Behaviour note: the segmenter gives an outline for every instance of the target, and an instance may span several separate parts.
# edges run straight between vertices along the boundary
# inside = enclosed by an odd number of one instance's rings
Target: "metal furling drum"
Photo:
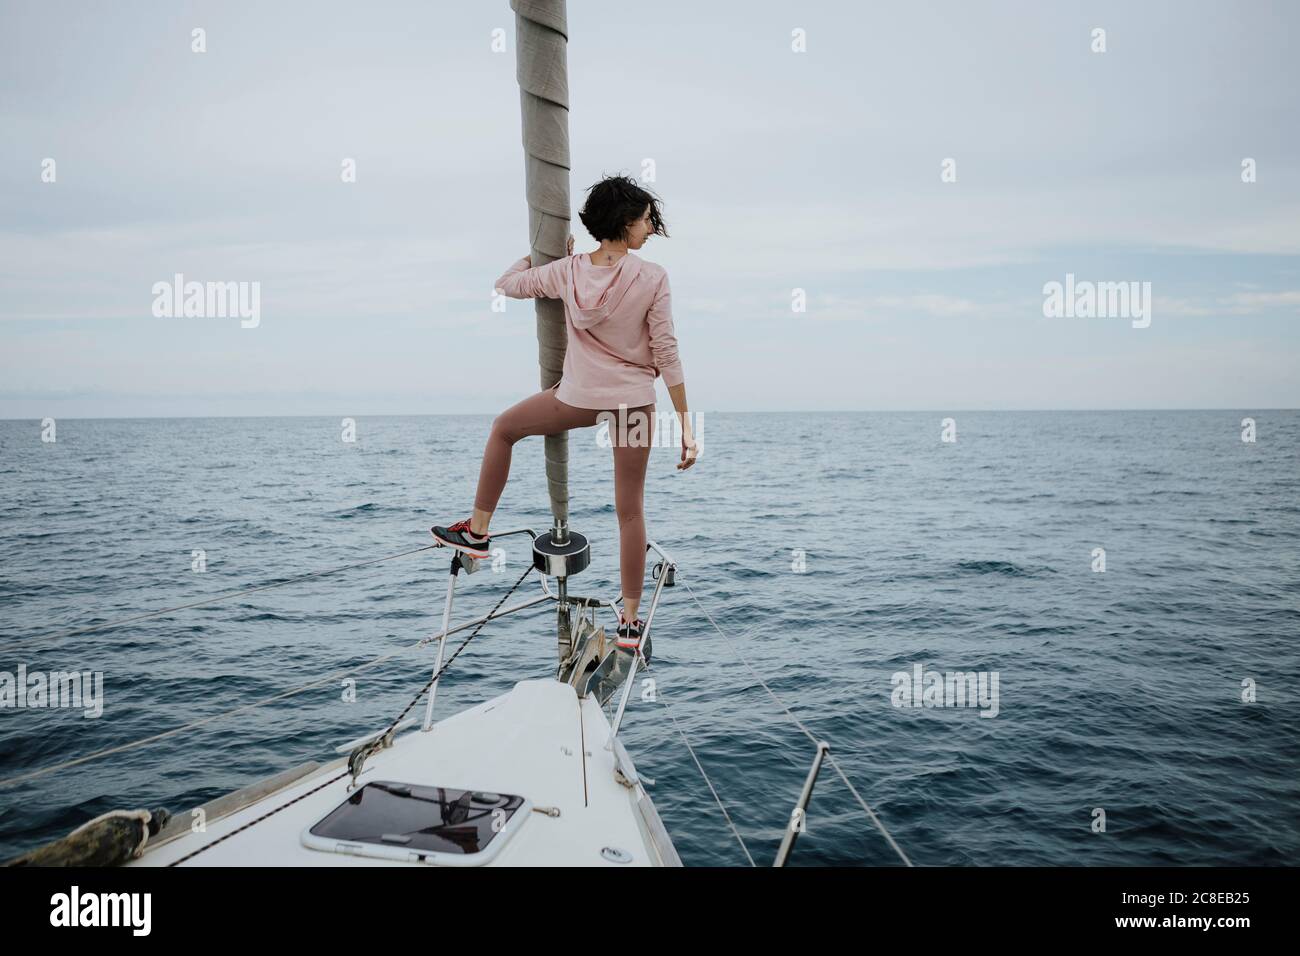
[[[590,562],[590,548],[587,538],[580,533],[567,529],[567,523],[560,521],[550,530],[537,535],[533,542],[533,567],[545,575],[562,579],[585,570]]]

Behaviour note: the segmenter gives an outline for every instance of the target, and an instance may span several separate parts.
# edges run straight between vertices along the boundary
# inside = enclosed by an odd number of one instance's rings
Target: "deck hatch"
[[[325,817],[302,833],[303,844],[311,848],[359,855],[457,865],[479,865],[494,856],[526,818],[531,804],[526,798],[517,795],[450,788],[420,786],[394,781],[372,781],[353,792]]]

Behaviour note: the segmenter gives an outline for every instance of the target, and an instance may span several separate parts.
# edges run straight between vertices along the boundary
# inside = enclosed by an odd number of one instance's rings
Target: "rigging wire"
[[[377,736],[355,748],[349,760],[349,768],[297,797],[268,811],[238,828],[210,842],[199,847],[168,865],[173,867],[228,839],[324,788],[354,773],[351,764],[353,758],[390,745],[387,739],[395,730],[405,715],[410,711],[479,633],[505,601],[523,582],[534,567],[529,566],[489,613],[398,715],[387,729]]]
[[[660,689],[656,688],[656,694],[663,703],[675,728],[681,737],[696,766],[712,794],[728,825],[731,829],[747,858],[752,868],[757,866],[739,831],[728,813],[715,787],[705,771],[687,737],[678,722]]]
[[[294,583],[388,561],[429,550],[440,545],[427,545],[387,556],[338,567],[311,572],[280,581],[232,592],[227,592],[205,599],[141,614],[117,620],[29,638],[18,638],[17,642],[31,641],[60,640],[77,635],[118,628],[124,625],[170,614],[178,611],[211,605],[243,596],[288,585]]]
[[[138,740],[108,748],[74,759],[0,780],[0,789],[106,756],[134,749],[315,688],[388,661],[408,650],[422,646],[433,638],[424,636],[415,644],[269,697],[256,701]],[[109,622],[42,636],[38,640],[62,639],[80,634],[106,630],[188,609],[207,606],[243,596],[345,571],[393,560],[432,549],[439,545],[427,545],[378,558],[308,573],[279,581]],[[772,689],[704,607],[688,581],[683,581],[700,611],[793,724],[816,746],[821,742],[796,716]],[[380,738],[393,731],[400,721],[451,665],[531,571],[531,566],[506,593],[492,610],[414,697]],[[867,815],[902,861],[909,867],[914,865],[843,771],[833,753],[828,751],[826,758]],[[664,704],[675,727],[751,865],[756,865],[743,839],[670,707],[664,699]]]
[[[800,731],[817,747],[822,741],[813,735],[763,679],[745,656],[736,649],[730,637],[725,634],[701,603],[688,581],[683,581],[696,604],[714,628],[733,649],[736,655],[749,669],[751,673]],[[893,849],[906,865],[910,867],[914,865],[886,828],[879,818],[862,797],[839,765],[832,752],[828,750],[826,754],[827,759],[865,812]]]
[[[347,669],[336,672],[290,689],[144,738],[107,748],[76,758],[39,769],[0,779],[0,789],[104,757],[127,751],[192,730],[225,718],[275,702],[336,681],[393,659],[405,652],[422,647],[437,635],[423,637],[415,643]],[[431,545],[380,558],[299,576],[282,582],[257,587],[236,593],[244,594],[285,585],[310,578],[391,560],[439,546]],[[447,667],[468,641],[466,640],[447,663]],[[508,594],[518,587],[518,581]],[[191,604],[184,607],[193,607],[199,604]],[[490,615],[480,626],[491,619]],[[477,628],[470,639],[478,633]],[[155,615],[168,612],[160,611]]]

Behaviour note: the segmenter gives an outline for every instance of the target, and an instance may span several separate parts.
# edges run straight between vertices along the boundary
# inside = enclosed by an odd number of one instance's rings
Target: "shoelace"
[[[468,532],[472,535],[471,524],[471,519],[467,518],[448,527],[448,531],[455,532]],[[474,535],[477,537],[487,538],[487,535]]]
[[[620,623],[618,627],[618,632],[619,636],[633,636],[631,633],[631,627],[635,627],[638,633],[637,636],[644,631],[644,620],[639,618],[634,620],[629,628],[629,623],[620,615]]]

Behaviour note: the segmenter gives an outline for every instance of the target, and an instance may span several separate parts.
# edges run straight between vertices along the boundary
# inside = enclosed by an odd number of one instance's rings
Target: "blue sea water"
[[[941,413],[707,414],[700,463],[679,474],[674,448],[655,448],[645,494],[649,532],[671,555],[707,610],[802,723],[831,744],[833,756],[917,865],[1294,865],[1300,841],[1300,412],[972,412],[955,414],[956,442],[941,441]],[[33,420],[0,423],[0,669],[103,671],[104,715],[88,720],[74,710],[0,709],[0,780],[183,725],[405,648],[440,625],[446,552],[427,552],[98,633],[52,639],[59,632],[428,544],[427,526],[467,516],[490,416],[358,418],[356,443],[342,442],[339,418],[60,420],[52,444]],[[670,718],[682,728],[758,863],[770,863],[814,752],[680,586],[667,591],[655,620],[654,669],[663,703],[632,703],[623,734],[685,863],[732,866],[747,862]],[[0,858],[26,850],[114,807],[188,808],[304,760],[332,758],[335,745],[385,725],[429,678],[431,645],[356,675],[357,702],[344,703],[336,683],[47,777],[0,787]],[[554,670],[553,615],[544,608],[486,628],[442,680],[437,711],[443,716]],[[830,768],[823,769],[792,865],[889,865],[899,860]],[[617,552],[610,455],[590,429],[571,433],[572,525],[593,539],[593,562],[573,590],[617,594]],[[973,708],[895,707],[893,674],[924,670],[998,673],[997,716]],[[540,437],[521,441],[494,528],[548,526]],[[527,565],[519,538],[507,538],[504,568],[464,579],[457,618],[489,610]],[[1240,440],[1244,416],[1256,418],[1257,441]],[[192,571],[192,551],[202,549],[207,571]]]

